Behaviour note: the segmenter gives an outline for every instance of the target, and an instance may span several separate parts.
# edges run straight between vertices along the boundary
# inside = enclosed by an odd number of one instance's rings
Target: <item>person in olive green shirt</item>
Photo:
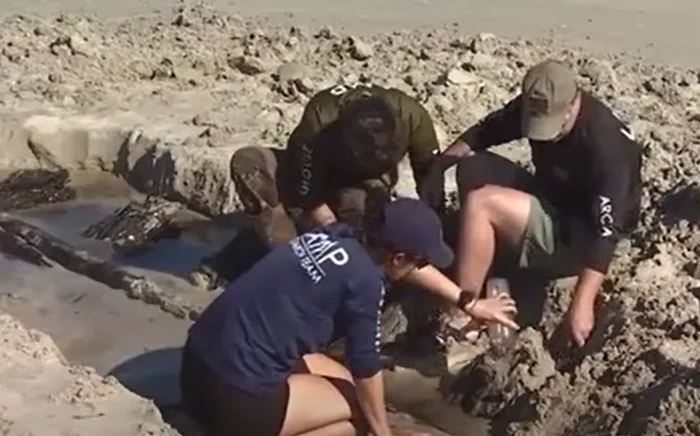
[[[355,86],[340,85],[320,91],[308,102],[300,122],[290,136],[286,149],[278,153],[268,148],[254,146],[243,148],[234,153],[231,162],[231,173],[237,191],[246,212],[253,216],[259,236],[268,244],[287,242],[297,235],[297,229],[319,226],[339,219],[359,227],[366,210],[367,193],[377,194],[378,199],[389,197],[398,180],[398,163],[408,154],[416,185],[420,186],[428,169],[440,151],[432,119],[420,103],[400,90],[372,85],[359,84]]]
[[[290,135],[286,149],[250,146],[239,149],[231,158],[231,176],[245,213],[252,218],[254,231],[244,232],[219,253],[203,261],[198,270],[191,275],[191,280],[200,286],[215,287],[222,269],[236,271],[245,269],[255,261],[241,260],[240,252],[264,252],[265,248],[256,246],[258,238],[266,248],[292,240],[299,232],[338,220],[360,229],[367,211],[389,199],[398,181],[398,163],[408,155],[418,193],[430,168],[440,151],[433,122],[427,111],[416,99],[397,89],[361,83],[352,86],[339,85],[319,91],[308,102],[299,123]]]

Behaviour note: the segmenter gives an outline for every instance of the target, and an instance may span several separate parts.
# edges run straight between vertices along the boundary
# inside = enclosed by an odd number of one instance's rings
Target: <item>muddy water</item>
[[[177,401],[177,385],[172,383],[178,371],[179,347],[183,344],[190,322],[173,317],[157,308],[129,298],[120,290],[112,289],[100,283],[66,270],[57,265],[52,268],[41,268],[1,255],[0,260],[0,277],[4,277],[0,289],[0,306],[23,321],[27,326],[41,330],[51,335],[70,361],[95,367],[102,374],[112,373],[130,388],[154,399],[159,403],[172,403]],[[211,299],[210,294],[190,287],[185,280],[188,273],[196,267],[201,257],[217,250],[226,237],[215,228],[195,234],[185,234],[179,239],[163,240],[154,245],[154,250],[126,258],[113,252],[109,243],[82,238],[81,233],[89,226],[130,201],[117,198],[66,203],[13,213],[18,217],[87,252],[104,259],[108,259],[132,271],[148,276],[163,286],[191,293],[193,298]],[[180,220],[195,220],[198,216],[185,214]],[[166,383],[159,383],[166,378],[170,380]]]
[[[124,293],[56,266],[52,268],[41,268],[0,255],[0,308],[16,316],[28,326],[50,334],[70,361],[93,366],[101,373],[114,375],[131,390],[153,399],[161,406],[176,404],[178,400],[177,383],[180,347],[185,339],[189,321],[178,319],[140,301],[128,299]],[[130,270],[147,276],[160,284],[187,294],[187,298],[211,299],[211,294],[191,287],[184,279],[191,270],[196,267],[201,257],[216,251],[235,234],[235,228],[216,226],[194,214],[184,213],[177,219],[194,223],[200,221],[178,239],[162,240],[155,244],[152,251],[126,258],[113,252],[108,243],[83,238],[81,234],[87,227],[127,203],[129,199],[117,198],[66,203],[13,213],[18,217],[89,253],[114,262]],[[398,401],[396,406],[426,421],[435,423],[452,435],[485,435],[485,422],[468,418],[454,408],[446,408],[441,405],[434,380],[424,380],[420,390],[417,386],[418,378],[406,385],[408,379],[400,374],[392,374],[387,377],[390,385],[387,394]],[[406,415],[394,412],[390,419],[398,425],[414,425]],[[443,434],[432,429],[428,432],[436,435]]]
[[[197,266],[201,258],[216,251],[235,234],[233,229],[223,229],[211,224],[206,219],[188,211],[184,211],[175,218],[181,221],[206,223],[206,225],[194,226],[193,230],[183,233],[178,239],[163,239],[153,244],[152,249],[139,254],[125,257],[115,253],[107,242],[89,239],[82,236],[84,230],[118,208],[127,204],[129,200],[121,199],[105,199],[88,201],[66,203],[15,213],[14,215],[42,229],[81,250],[131,269],[139,269],[145,272],[159,272],[184,278]]]

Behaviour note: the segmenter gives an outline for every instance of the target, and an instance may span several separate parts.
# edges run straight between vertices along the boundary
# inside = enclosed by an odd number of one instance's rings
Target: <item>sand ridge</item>
[[[43,333],[26,328],[15,319],[6,314],[0,314],[0,336],[2,340],[0,348],[0,429],[4,435],[87,435],[102,434],[120,436],[124,435],[145,436],[174,436],[180,434],[162,421],[159,411],[152,402],[139,397],[125,389],[113,378],[103,378],[88,367],[70,365],[50,337]]]

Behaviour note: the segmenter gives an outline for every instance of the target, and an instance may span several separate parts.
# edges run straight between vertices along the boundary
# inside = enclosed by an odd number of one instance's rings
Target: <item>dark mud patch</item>
[[[69,185],[70,181],[70,173],[64,169],[54,171],[38,169],[39,170],[22,170],[11,173],[4,180],[0,181],[0,211],[25,209],[44,204],[57,203],[76,199],[76,189]]]

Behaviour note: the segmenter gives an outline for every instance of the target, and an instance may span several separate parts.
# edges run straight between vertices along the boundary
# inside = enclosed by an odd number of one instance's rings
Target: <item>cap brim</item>
[[[540,141],[551,141],[558,137],[562,130],[567,112],[563,112],[559,114],[550,114],[543,116],[524,115],[523,120],[523,134],[529,139]]]
[[[440,269],[448,268],[452,263],[454,259],[454,255],[452,250],[443,242],[442,242],[431,251],[428,257],[431,264]]]

